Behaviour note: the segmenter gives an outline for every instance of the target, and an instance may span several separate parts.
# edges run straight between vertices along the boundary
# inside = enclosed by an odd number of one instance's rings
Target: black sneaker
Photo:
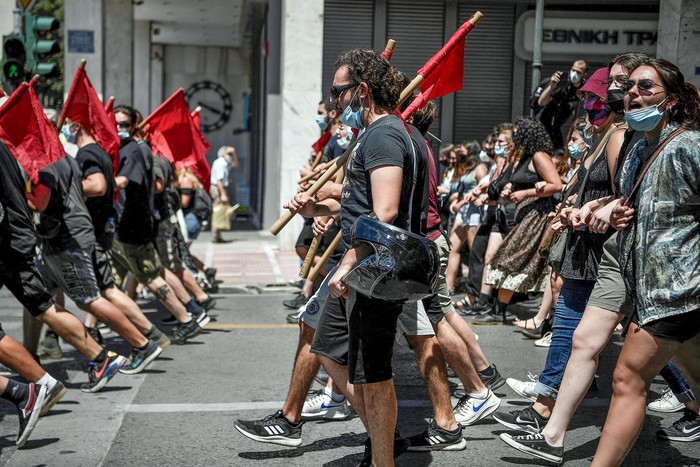
[[[167,326],[175,326],[181,323],[172,315],[168,318],[161,319],[160,323]]]
[[[471,322],[471,324],[478,325],[494,325],[503,324],[503,319],[502,315],[491,312],[480,316],[475,318]],[[516,316],[510,312],[506,312],[506,323],[510,322],[516,318]]]
[[[299,313],[300,312],[296,311],[287,315],[286,320],[287,323],[292,324],[297,324],[299,320]]]
[[[510,446],[522,452],[553,463],[560,464],[563,462],[563,458],[564,448],[552,446],[541,433],[515,436],[506,433],[500,434],[500,439]]]
[[[532,406],[529,406],[524,409],[507,413],[503,412],[497,412],[492,415],[494,419],[503,425],[513,430],[517,430],[532,433],[540,433],[546,425],[548,420],[539,415]]]
[[[216,300],[210,296],[208,295],[206,299],[202,301],[196,300],[196,301],[200,306],[202,308],[206,311],[208,311],[214,308],[216,304]]]
[[[104,341],[103,337],[101,333],[97,327],[89,327],[85,326],[91,336],[100,346],[104,346]]]
[[[461,309],[462,310],[457,311],[464,316],[477,316],[482,315],[489,312],[493,308],[493,304],[489,303],[481,303],[477,302],[470,307]]]
[[[410,445],[407,451],[431,451],[435,450],[452,451],[459,451],[466,449],[466,441],[462,435],[462,427],[460,424],[453,432],[439,428],[433,419],[427,429],[421,434],[408,438]]]
[[[35,426],[38,419],[44,403],[47,391],[47,387],[42,385],[36,385],[33,383],[29,383],[27,398],[17,406],[20,426],[18,436],[16,443],[17,447],[22,447],[25,443]]]
[[[214,284],[215,282],[215,278],[217,273],[217,269],[212,267],[205,269],[204,273],[207,280],[210,284]]]
[[[81,384],[81,391],[89,393],[99,392],[114,375],[118,373],[119,369],[128,363],[128,359],[111,351],[107,352],[107,358],[99,365],[95,362],[89,362],[90,368],[88,373],[89,381],[90,382]]]
[[[303,421],[294,424],[288,421],[283,415],[280,409],[274,414],[270,415],[260,420],[253,420],[249,421],[237,420],[234,423],[235,428],[243,435],[255,441],[293,447],[301,445],[302,441],[301,437]]]
[[[700,440],[700,416],[696,413],[686,408],[683,417],[679,420],[673,423],[671,427],[658,430],[657,435],[658,438],[667,440],[683,442],[688,442]]]
[[[394,447],[394,452],[393,457],[395,459],[402,454],[407,451],[410,446],[409,440],[402,437],[398,429],[395,430]],[[365,449],[364,456],[362,460],[359,465],[359,467],[372,467],[372,462],[371,455],[372,457],[371,441],[369,437],[365,440]]]
[[[283,301],[283,305],[288,308],[297,309],[306,304],[308,300],[308,298],[304,296],[300,291],[293,299]]]
[[[40,413],[40,417],[46,415],[53,407],[67,392],[67,388],[58,380],[54,385],[52,389],[47,391],[44,403]]]
[[[119,370],[122,374],[138,374],[149,366],[151,362],[157,358],[163,350],[155,344],[152,340],[149,340],[145,349],[141,350],[134,348],[130,358],[130,362]]]
[[[179,323],[173,332],[170,337],[171,342],[177,345],[181,345],[185,343],[189,338],[193,337],[202,332],[202,329],[194,318],[186,323]]]
[[[493,391],[499,388],[505,384],[505,379],[501,375],[494,364],[490,365],[490,367],[493,371],[493,374],[490,376],[485,376],[480,372],[478,373],[479,377],[484,385],[489,389]]]

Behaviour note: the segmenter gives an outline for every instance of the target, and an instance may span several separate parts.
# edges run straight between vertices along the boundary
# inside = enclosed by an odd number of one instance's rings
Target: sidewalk
[[[265,229],[260,231],[239,231],[223,232],[222,236],[227,240],[232,240],[227,243],[211,243],[211,232],[203,231],[191,246],[191,252],[205,263],[209,267],[217,268],[217,280],[223,281],[219,285],[221,292],[243,292],[247,289],[266,289],[287,286],[290,281],[299,280],[300,260],[294,251],[279,251],[277,239]]]

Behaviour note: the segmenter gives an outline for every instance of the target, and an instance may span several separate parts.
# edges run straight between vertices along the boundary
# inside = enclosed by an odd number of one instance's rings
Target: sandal
[[[534,318],[531,318],[524,321],[518,319],[513,322],[514,325],[524,330],[535,330],[539,328],[542,324],[543,323],[537,323]]]

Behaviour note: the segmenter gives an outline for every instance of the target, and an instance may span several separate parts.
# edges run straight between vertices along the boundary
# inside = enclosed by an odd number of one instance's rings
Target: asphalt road
[[[222,295],[218,297],[215,327],[186,346],[170,346],[148,370],[138,376],[117,375],[100,394],[83,394],[78,385],[86,380],[85,360],[63,344],[64,360],[45,362],[45,367],[71,389],[49,416],[41,419],[24,450],[14,448],[17,426],[15,411],[8,403],[0,402],[0,464],[11,466],[252,466],[356,466],[362,456],[365,433],[358,419],[342,422],[309,422],[304,425],[302,447],[290,448],[253,442],[239,434],[233,427],[234,419],[258,419],[279,409],[286,394],[297,337],[297,327],[283,323],[288,311],[280,304],[290,294],[281,292],[258,295]],[[406,453],[396,461],[399,466],[445,465],[467,466],[547,465],[509,448],[496,437],[505,430],[490,418],[463,431],[469,445],[463,452]],[[566,466],[588,466],[595,450],[610,396],[611,371],[621,344],[616,337],[601,358],[597,391],[589,394],[574,420],[566,441]],[[485,352],[505,376],[525,378],[528,371],[538,374],[543,365],[547,350],[535,347],[510,326],[475,327]],[[625,466],[690,466],[700,460],[700,443],[656,442],[655,431],[679,418],[680,414],[649,414],[639,439]],[[431,413],[428,397],[410,350],[397,345],[395,355],[395,383],[400,403],[399,428],[405,436],[422,432]],[[3,290],[0,294],[0,321],[8,334],[21,340],[21,313],[16,301]],[[498,391],[503,400],[501,410],[515,410],[528,404],[505,386]],[[155,322],[165,315],[154,302],[140,302]],[[108,333],[109,345],[126,352],[123,341]],[[664,390],[660,377],[652,387],[654,398]]]

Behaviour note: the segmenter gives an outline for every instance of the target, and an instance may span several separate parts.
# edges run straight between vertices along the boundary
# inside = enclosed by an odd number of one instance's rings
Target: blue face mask
[[[592,126],[587,126],[589,127],[585,127],[583,131],[583,135],[586,145],[590,147],[593,143],[592,136],[591,130],[592,132]]]
[[[61,131],[67,143],[75,144],[77,132],[73,133],[70,130],[71,125],[69,124],[64,124],[61,129]]]
[[[498,157],[505,157],[506,155],[506,149],[499,145],[495,145],[494,148],[494,154]]]
[[[653,130],[658,125],[662,118],[664,113],[659,111],[658,107],[665,102],[667,98],[666,98],[657,105],[625,112],[624,116],[625,120],[633,130],[645,132]]]
[[[352,103],[355,98],[357,94],[357,89],[351,99],[349,105],[345,108],[343,113],[340,118],[341,122],[348,126],[353,128],[360,129],[364,128],[363,123],[363,107],[361,104],[356,112],[352,110]]]
[[[328,122],[326,122],[325,117],[326,116],[321,115],[317,115],[315,119],[317,124],[321,130],[321,131],[325,131],[328,127]]]
[[[579,144],[574,143],[574,144],[568,146],[568,150],[569,154],[573,159],[577,161],[581,159],[584,152],[584,151],[579,148]]]
[[[128,130],[122,129],[118,129],[118,135],[121,140],[125,140],[129,138],[130,136],[130,134]]]

